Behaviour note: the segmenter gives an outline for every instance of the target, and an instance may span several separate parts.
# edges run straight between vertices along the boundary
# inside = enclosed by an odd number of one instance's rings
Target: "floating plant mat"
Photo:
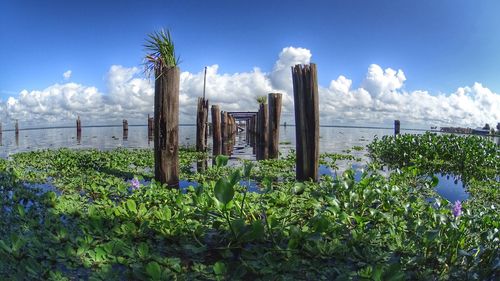
[[[193,163],[204,159],[204,155],[186,150],[180,152],[180,177],[188,186],[178,190],[165,187],[152,180],[153,155],[151,150],[132,150],[120,149],[109,151],[60,149],[15,154],[10,160],[0,160],[0,274],[6,280],[38,279],[47,280],[277,280],[394,280],[463,279],[498,280],[499,260],[498,245],[499,241],[498,182],[490,179],[473,178],[469,180],[470,199],[460,204],[443,200],[430,204],[426,200],[433,191],[435,181],[421,172],[421,167],[406,165],[389,174],[379,173],[379,163],[367,163],[364,169],[340,171],[337,161],[357,161],[346,154],[323,154],[321,164],[333,171],[338,171],[337,176],[324,175],[319,183],[295,183],[295,154],[289,153],[278,160],[254,161],[233,161],[234,165],[228,165],[228,158],[220,157],[201,174],[193,170]],[[473,169],[490,169],[489,163],[479,162]],[[52,187],[46,188],[48,177]],[[25,184],[32,184],[35,188],[26,188]]]

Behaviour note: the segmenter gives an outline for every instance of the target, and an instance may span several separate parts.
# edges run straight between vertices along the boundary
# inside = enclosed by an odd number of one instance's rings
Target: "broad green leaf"
[[[229,184],[226,180],[223,179],[219,179],[216,184],[215,187],[214,191],[216,199],[220,202],[225,205],[227,204],[233,199],[234,195],[234,190],[233,186]]]
[[[305,187],[306,187],[304,183],[295,183],[292,189],[292,191],[294,194],[299,195],[303,193],[305,189]]]
[[[219,261],[215,263],[213,267],[214,273],[217,275],[222,275],[226,274],[227,270],[226,266],[223,262]]]
[[[216,167],[220,167],[219,168],[227,165],[229,157],[224,155],[217,155],[216,160]]]
[[[130,199],[129,198],[126,202],[127,207],[130,212],[136,213],[137,211],[136,204],[134,200]]]
[[[146,272],[150,278],[151,277],[154,280],[160,280],[161,278],[161,268],[159,264],[157,262],[153,261],[151,262],[149,262],[146,267]]]

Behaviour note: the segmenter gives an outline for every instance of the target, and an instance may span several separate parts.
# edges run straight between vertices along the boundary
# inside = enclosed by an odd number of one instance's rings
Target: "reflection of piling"
[[[394,133],[395,135],[399,135],[400,133],[400,120],[395,120],[394,123]]]
[[[312,63],[309,65],[295,65],[292,69],[292,75],[294,98],[295,119],[296,139],[296,179],[299,181],[305,181],[309,180],[318,181],[319,151],[319,103],[318,96],[317,73],[316,65]]]
[[[269,148],[268,155],[269,153],[269,158],[274,159],[278,158],[279,152],[279,125],[280,121],[281,109],[282,94],[276,93],[270,93],[268,97],[269,107]]]
[[[152,141],[153,137],[154,127],[154,119],[152,116],[151,118],[149,114],[148,115],[148,140],[151,141]]]
[[[128,121],[125,119],[123,119],[123,140],[127,140],[128,138]]]
[[[220,109],[218,105],[212,105],[211,111],[212,123],[212,127],[213,133],[212,132],[213,141],[213,152],[214,160],[217,155],[221,154],[221,142],[222,144],[221,136],[222,138],[221,131],[221,116]]]

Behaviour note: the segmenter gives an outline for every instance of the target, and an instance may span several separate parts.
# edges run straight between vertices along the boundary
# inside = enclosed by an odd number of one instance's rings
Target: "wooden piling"
[[[259,106],[258,116],[257,121],[258,119],[257,130],[257,154],[256,156],[257,160],[263,160],[268,159],[269,135],[269,131],[268,127],[269,123],[268,114],[268,109],[267,104],[261,103]]]
[[[400,133],[400,120],[394,120],[394,135],[399,135]]]
[[[16,118],[15,129],[15,135],[18,136],[19,134],[19,126],[18,121]]]
[[[318,181],[319,149],[319,113],[318,96],[317,73],[316,65],[312,63],[309,65],[296,65],[292,67],[292,74],[294,97],[295,120],[296,136],[296,177],[298,181],[304,181],[309,180]]]
[[[212,135],[213,139],[213,158],[215,159],[216,156],[221,154],[222,135],[221,134],[221,116],[220,109],[218,105],[213,105],[211,108],[212,127],[213,131]]]
[[[221,112],[221,140],[222,138],[221,147],[221,152],[223,155],[227,155],[228,153],[228,130],[227,128],[228,116],[227,112]]]
[[[153,132],[154,138],[155,179],[163,184],[167,184],[170,187],[179,188],[179,159],[178,154],[179,148],[178,144],[179,104],[179,84],[180,70],[176,67],[163,67],[156,70],[155,75],[155,92]]]
[[[198,98],[197,112],[196,135],[196,151],[201,152],[206,152],[207,146],[207,135],[208,127],[207,129],[208,119],[208,100],[201,97]]]
[[[197,114],[196,137],[196,151],[205,153],[207,150],[208,120],[208,100],[202,97],[198,97]],[[200,172],[204,171],[207,165],[206,160],[201,160],[197,162],[197,170]]]
[[[279,154],[279,137],[280,121],[282,98],[282,94],[278,93],[271,93],[268,95],[269,115],[269,150],[268,154],[270,159],[274,159],[278,158]]]
[[[152,139],[154,132],[154,119],[152,116],[151,118],[149,114],[148,115],[148,139]]]
[[[122,122],[123,124],[123,140],[127,140],[128,138],[128,121],[125,119],[124,118]]]
[[[80,116],[78,116],[76,122],[77,135],[79,133],[81,133],[81,121]]]

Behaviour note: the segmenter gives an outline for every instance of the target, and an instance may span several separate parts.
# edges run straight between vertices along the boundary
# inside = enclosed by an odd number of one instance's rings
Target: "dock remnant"
[[[268,95],[269,115],[269,142],[268,155],[270,159],[274,159],[278,158],[279,154],[279,131],[281,110],[282,98],[282,94],[278,93],[271,93]]]
[[[317,71],[316,64],[312,63],[308,65],[296,65],[291,68],[293,84],[296,132],[296,180],[301,181],[312,180],[318,182],[319,148],[319,109],[317,77]]]

